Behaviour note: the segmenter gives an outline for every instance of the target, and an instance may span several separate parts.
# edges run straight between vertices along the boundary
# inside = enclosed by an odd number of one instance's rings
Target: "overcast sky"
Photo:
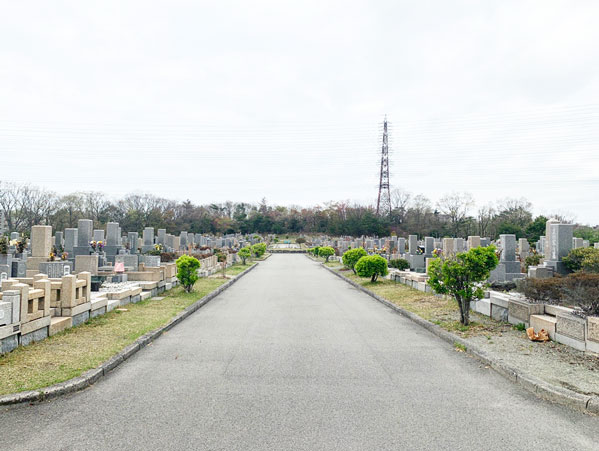
[[[582,222],[599,224],[599,1],[339,1],[144,1],[59,2],[1,1],[0,24],[0,180],[34,183],[64,193],[80,190],[101,190],[114,197],[135,191],[202,203],[230,200],[256,202],[265,196],[269,203],[311,206],[335,199],[373,203],[377,193],[382,119],[386,114],[391,124],[391,185],[426,195],[434,202],[447,192],[470,191],[479,205],[508,197],[525,197],[535,205],[535,213],[567,212]]]

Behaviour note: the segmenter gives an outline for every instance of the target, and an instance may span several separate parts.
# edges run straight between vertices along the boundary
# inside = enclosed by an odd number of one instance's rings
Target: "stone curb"
[[[93,384],[102,377],[106,377],[109,373],[139,351],[203,306],[209,302],[244,276],[258,266],[259,262],[255,262],[253,265],[194,303],[187,307],[165,325],[140,337],[134,342],[96,368],[89,370],[80,376],[71,379],[39,390],[28,391],[0,396],[0,406],[12,405],[23,403],[39,402],[81,390]]]
[[[599,397],[595,396],[584,395],[562,387],[553,385],[510,366],[499,359],[490,355],[475,345],[451,333],[411,312],[400,307],[385,299],[327,266],[321,264],[323,268],[334,274],[343,280],[405,317],[424,328],[445,341],[453,345],[458,344],[462,345],[467,353],[475,357],[507,379],[519,385],[528,391],[534,393],[537,397],[590,414],[599,414]]]

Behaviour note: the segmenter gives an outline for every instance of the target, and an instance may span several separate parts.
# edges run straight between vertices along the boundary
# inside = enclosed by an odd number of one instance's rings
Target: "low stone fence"
[[[519,293],[508,293],[491,290],[487,290],[483,299],[471,302],[471,309],[476,312],[493,318],[498,321],[508,322],[515,325],[523,324],[527,327],[534,327],[535,331],[545,329],[553,341],[573,347],[578,350],[599,353],[599,317],[591,316],[584,318],[573,314],[574,310],[570,308],[546,304],[532,303]],[[425,274],[408,271],[391,270],[388,278],[417,290],[428,293],[433,293],[431,287],[427,284],[428,276]]]
[[[20,345],[24,346],[44,339],[68,328],[76,326],[94,317],[102,315],[118,307],[137,302],[156,296],[178,285],[176,274],[176,266],[173,262],[146,267],[144,263],[140,263],[138,270],[125,273],[129,276],[129,282],[114,284],[99,292],[91,292],[91,272],[81,272],[75,275],[66,275],[59,278],[51,278],[44,274],[37,274],[32,277],[18,278],[3,280],[0,293],[0,354],[11,351]]]

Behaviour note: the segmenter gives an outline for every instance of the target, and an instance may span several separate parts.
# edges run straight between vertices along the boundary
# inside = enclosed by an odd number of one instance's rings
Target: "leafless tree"
[[[478,225],[478,234],[482,237],[488,236],[490,231],[490,227],[494,218],[495,214],[495,210],[492,204],[488,204],[483,206],[478,209],[477,217]]]
[[[452,232],[453,236],[459,236],[460,230],[465,221],[468,216],[469,211],[474,204],[474,201],[471,194],[467,193],[459,193],[455,192],[444,196],[439,200],[438,205],[440,212],[446,216],[450,224],[450,229]]]

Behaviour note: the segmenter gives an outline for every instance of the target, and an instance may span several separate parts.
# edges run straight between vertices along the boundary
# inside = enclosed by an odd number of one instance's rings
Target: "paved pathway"
[[[182,449],[207,450],[342,450],[457,449],[597,450],[599,446],[599,420],[539,400],[445,343],[319,267],[302,255],[274,255],[242,280],[88,390],[38,405],[14,407],[0,411],[0,450]]]

